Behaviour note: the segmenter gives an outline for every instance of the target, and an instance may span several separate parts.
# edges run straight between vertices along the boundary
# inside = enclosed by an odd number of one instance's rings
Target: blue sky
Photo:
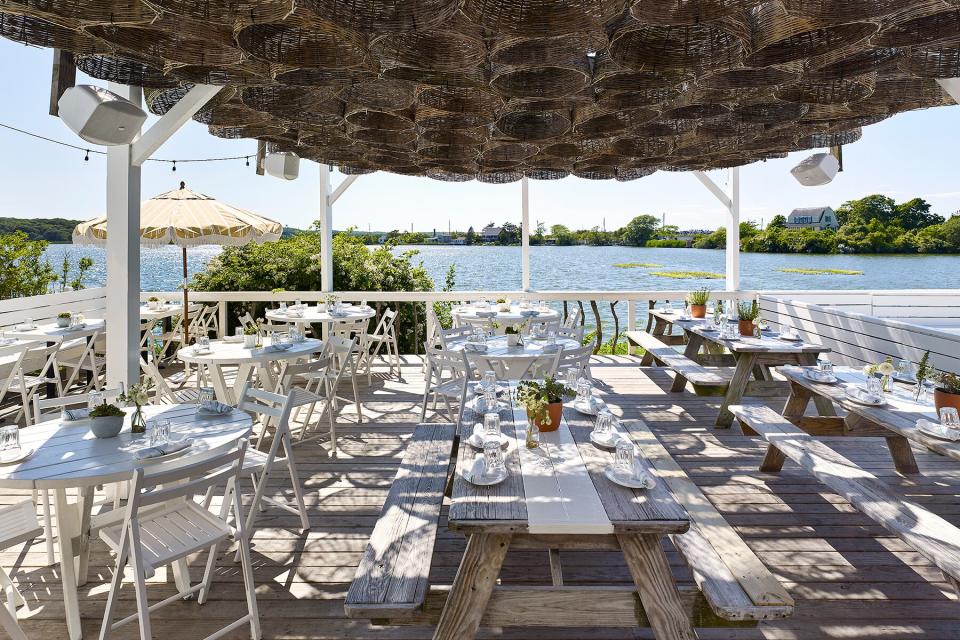
[[[947,215],[960,210],[960,108],[953,106],[899,115],[866,129],[862,140],[844,148],[845,170],[829,186],[802,188],[789,174],[789,169],[811,152],[796,153],[785,159],[750,165],[741,170],[743,216],[757,221],[804,206],[834,205],[873,193],[883,193],[902,201],[919,195],[931,202],[935,211]],[[360,177],[334,208],[335,228],[409,229],[412,222],[418,230],[479,227],[489,222],[520,221],[520,183],[493,186],[474,182],[449,184],[427,179],[379,173]],[[637,214],[666,214],[668,222],[683,227],[714,228],[723,224],[722,208],[691,174],[660,172],[643,179],[626,183],[581,180],[573,177],[560,181],[530,181],[531,219],[583,229],[606,223],[607,228],[617,228]],[[89,218],[102,214],[105,204],[105,157],[94,155],[85,163],[82,153],[0,129],[0,216]],[[305,227],[317,217],[319,169],[316,163],[302,160],[299,179],[289,182],[257,175],[241,161],[179,165],[175,174],[166,163],[146,163],[142,174],[144,199],[177,186],[184,179],[191,188],[294,226]],[[84,144],[58,119],[47,115],[52,51],[22,46],[0,38],[0,59],[7,90],[0,104],[0,122],[69,142]],[[203,125],[190,122],[159,150],[156,157],[180,159],[255,154],[255,141],[227,141],[210,136]],[[727,172],[709,174],[723,184]],[[78,82],[89,82],[81,73]]]

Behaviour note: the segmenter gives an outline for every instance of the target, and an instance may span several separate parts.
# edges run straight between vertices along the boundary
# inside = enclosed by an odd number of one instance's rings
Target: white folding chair
[[[25,500],[15,504],[0,507],[0,551],[45,535],[44,530],[37,522],[35,502],[29,500]],[[9,574],[0,566],[0,584],[5,600],[4,606],[0,606],[0,627],[14,640],[26,640],[26,636],[17,622],[17,608],[26,604],[26,602],[14,584]]]
[[[58,372],[57,354],[60,346],[60,342],[50,345],[40,341],[34,341],[21,346],[0,347],[0,359],[7,360],[7,366],[0,366],[0,373],[6,376],[0,380],[0,401],[4,400],[8,393],[20,394],[21,404],[13,420],[17,424],[22,414],[27,425],[33,424],[30,407],[33,399],[39,389],[51,383],[55,385],[58,395],[63,395],[63,387]]]
[[[490,333],[494,328],[495,318],[483,318],[462,316],[460,320],[460,328],[469,328],[471,332],[476,328],[480,328]]]
[[[470,367],[465,351],[450,351],[443,348],[424,344],[427,366],[420,421],[424,423],[428,404],[432,400],[432,409],[435,413],[438,399],[442,399],[446,407],[448,416],[451,422],[458,425],[463,413],[470,376]],[[460,404],[456,419],[450,403],[451,398]],[[444,373],[450,371],[449,377]]]
[[[507,360],[496,358],[490,358],[481,353],[467,353],[467,357],[472,369],[479,371],[493,370],[499,380],[513,380],[540,379],[547,376],[555,376],[558,362],[563,350],[559,349],[555,353],[539,355],[528,358]]]
[[[544,334],[551,333],[557,333],[561,327],[560,318],[548,319],[531,318],[529,322],[527,323],[524,331],[528,335],[532,333],[534,327],[537,325]]]
[[[468,339],[473,334],[473,327],[465,325],[446,329],[438,329],[441,344],[444,349],[449,349],[452,344],[456,342]]]
[[[568,327],[562,326],[557,331],[557,336],[561,338],[567,338],[575,340],[579,343],[582,343],[584,334],[584,327],[579,325],[574,327]]]
[[[304,405],[298,405],[291,417],[294,423],[300,422],[300,428],[297,435],[297,444],[314,440],[322,436],[305,437],[317,403],[323,400],[324,405],[317,418],[317,426],[326,412],[329,420],[329,435],[331,446],[331,454],[335,457],[337,450],[336,424],[334,418],[332,404],[339,381],[336,377],[331,381],[329,377],[332,358],[327,354],[325,349],[316,360],[285,365],[278,381],[276,392],[287,396],[295,389],[300,388],[316,396],[306,408],[306,415],[301,422],[300,417],[304,410]],[[338,372],[342,378],[343,370]]]
[[[97,355],[96,346],[104,332],[96,331],[92,336],[61,342],[57,357],[57,364],[65,368],[69,371],[66,382],[62,385],[64,390],[69,390],[77,379],[80,373],[84,371],[90,373],[90,380],[86,387],[100,389],[102,385],[100,379],[104,374],[106,366],[106,361],[105,357]]]
[[[579,307],[574,307],[572,311],[568,315],[562,324],[562,328],[572,328],[580,326],[581,312]]]
[[[327,338],[327,352],[330,357],[330,362],[327,370],[328,398],[333,401],[327,405],[328,410],[337,411],[339,402],[350,403],[351,399],[339,395],[339,387],[344,378],[349,378],[353,394],[352,401],[356,407],[358,423],[363,423],[362,409],[356,381],[357,373],[357,359],[359,355],[357,351],[357,337],[350,338],[342,336],[332,335]]]
[[[188,404],[197,402],[199,395],[199,389],[195,387],[188,388],[184,386],[175,389],[171,387],[167,379],[163,377],[155,360],[147,360],[140,357],[140,367],[143,378],[148,379],[153,383],[154,391],[154,402],[169,404]]]
[[[150,615],[152,611],[199,592],[198,603],[204,605],[209,594],[217,556],[217,546],[231,537],[238,542],[248,613],[206,638],[213,640],[249,623],[252,639],[258,640],[261,636],[246,524],[238,488],[247,445],[245,439],[229,452],[172,470],[147,473],[144,468],[137,468],[132,475],[123,523],[99,529],[100,538],[115,552],[117,557],[99,640],[107,640],[114,629],[139,619],[140,640],[153,639]],[[171,564],[205,549],[209,550],[202,581],[152,606],[147,602],[146,580],[153,576],[157,567]],[[113,623],[114,612],[127,565],[132,569],[138,612]],[[221,486],[226,487],[219,513],[215,514],[194,501],[194,497]],[[232,510],[234,526],[228,524]]]
[[[288,396],[252,388],[247,382],[244,386],[238,405],[239,409],[252,413],[259,417],[262,432],[267,430],[268,425],[274,428],[273,438],[269,449],[266,453],[252,448],[247,451],[242,470],[243,476],[251,478],[255,489],[253,500],[249,508],[246,529],[251,532],[256,515],[261,509],[261,501],[268,502],[300,517],[302,529],[306,532],[310,528],[303,491],[296,469],[289,423],[292,410],[296,407],[315,402],[319,398],[314,394],[295,387]],[[284,465],[290,478],[297,506],[295,508],[264,493],[275,464]],[[282,446],[284,458],[277,458]]]
[[[557,378],[563,378],[567,375],[567,371],[571,369],[575,370],[578,378],[582,376],[590,378],[589,369],[589,360],[593,352],[595,345],[595,339],[587,345],[570,349],[563,349],[558,360],[556,371]]]
[[[368,386],[371,382],[371,368],[372,362],[380,353],[381,348],[386,347],[386,354],[382,356],[389,365],[388,375],[392,375],[395,367],[399,378],[401,372],[398,345],[395,329],[396,311],[386,308],[383,312],[379,321],[373,333],[367,335],[368,350],[363,352],[366,370]],[[374,348],[370,351],[370,347]]]

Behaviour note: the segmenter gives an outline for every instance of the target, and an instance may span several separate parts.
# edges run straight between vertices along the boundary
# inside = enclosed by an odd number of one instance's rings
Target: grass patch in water
[[[781,268],[777,271],[788,273],[796,273],[806,275],[862,275],[864,271],[841,269],[819,269],[797,268]]]
[[[726,276],[722,274],[713,272],[697,271],[659,271],[655,272],[650,272],[650,275],[668,278],[679,279],[722,279]]]
[[[619,268],[649,268],[662,267],[662,264],[652,263],[648,263],[631,262],[627,263],[616,263],[611,266]]]

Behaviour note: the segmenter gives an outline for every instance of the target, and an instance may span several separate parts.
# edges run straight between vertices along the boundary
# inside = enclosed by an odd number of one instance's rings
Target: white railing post
[[[227,325],[228,317],[227,310],[228,312],[228,303],[224,299],[218,302],[219,337],[222,338],[228,334],[228,329]]]
[[[106,208],[107,214],[107,272],[106,317],[108,321],[106,335],[107,387],[117,387],[122,383],[127,386],[139,380],[139,364],[140,322],[139,316],[140,264],[140,234],[141,168],[134,164],[132,145],[107,146]],[[110,90],[140,107],[142,96],[141,87],[110,83]]]
[[[522,216],[521,223],[521,252],[522,290],[528,293],[531,289],[530,266],[530,241],[529,218],[529,188],[528,179],[525,175],[521,181]]]
[[[730,171],[729,179],[730,183],[730,202],[726,243],[726,259],[725,270],[727,291],[737,291],[740,287],[740,234],[739,230],[740,218],[740,167],[732,167]]]
[[[320,218],[321,234],[321,290],[325,292],[333,292],[333,271],[332,238],[333,229],[332,206],[330,199],[331,192],[330,167],[326,164],[320,163],[320,194],[321,214]]]
[[[627,302],[627,331],[631,331],[635,330],[636,318],[636,311],[635,302],[628,299]],[[635,347],[628,341],[628,355],[633,355],[636,351]]]

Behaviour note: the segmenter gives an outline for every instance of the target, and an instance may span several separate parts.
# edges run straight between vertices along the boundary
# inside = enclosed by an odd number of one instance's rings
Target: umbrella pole
[[[187,268],[187,251],[186,247],[182,247],[183,288],[183,307],[182,311],[183,333],[183,346],[186,347],[189,343],[189,333],[188,328],[189,324],[188,301],[187,279],[188,275]]]

